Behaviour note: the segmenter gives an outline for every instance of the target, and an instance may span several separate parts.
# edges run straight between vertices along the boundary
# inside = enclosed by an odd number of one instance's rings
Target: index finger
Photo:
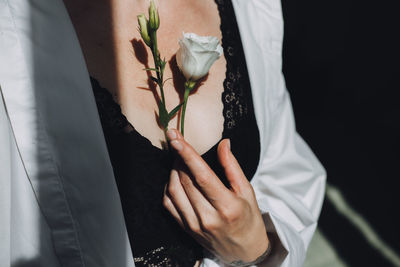
[[[226,208],[231,203],[230,199],[233,197],[233,193],[227,188],[225,186],[199,154],[195,151],[193,147],[185,141],[181,134],[176,130],[171,129],[167,133],[171,145],[182,159],[185,164],[188,168],[199,188],[210,203],[217,209]]]

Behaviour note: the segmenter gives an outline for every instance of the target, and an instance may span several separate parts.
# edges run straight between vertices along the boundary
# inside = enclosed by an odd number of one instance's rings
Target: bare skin
[[[255,199],[253,190],[227,146],[227,142],[221,142],[218,148],[220,161],[226,166],[227,178],[236,186],[230,190],[216,182],[218,179],[199,156],[207,151],[221,139],[224,119],[222,114],[223,106],[221,99],[226,69],[226,62],[223,55],[212,67],[208,76],[196,92],[189,99],[185,123],[185,140],[178,134],[177,141],[184,145],[184,149],[178,152],[179,158],[164,192],[164,206],[184,229],[204,246],[218,255],[227,262],[238,260],[250,261],[255,259],[265,251],[269,243],[263,221]],[[124,114],[137,131],[150,140],[154,146],[161,148],[165,138],[164,133],[156,121],[157,102],[153,91],[149,89],[148,74],[142,68],[154,66],[150,51],[142,45],[140,35],[137,29],[136,14],[147,13],[149,0],[64,0],[78,36],[90,75],[94,77],[114,95],[115,99],[120,105]],[[165,85],[167,109],[170,110],[181,102],[182,91],[179,87],[184,81],[174,62],[174,56],[178,48],[178,39],[182,37],[182,32],[194,32],[200,35],[211,35],[221,39],[220,20],[217,7],[214,0],[176,0],[156,1],[162,22],[158,33],[160,54],[169,61],[164,76],[175,78]],[[204,228],[202,224],[204,218],[214,218],[212,229]],[[170,123],[170,128],[178,128],[178,120],[176,116]],[[204,178],[208,179],[199,187],[197,182]],[[214,198],[212,194],[218,194],[219,198]],[[194,266],[199,266],[199,260]]]
[[[79,39],[87,65],[90,74],[99,80],[100,84],[116,95],[116,100],[121,106],[123,112],[138,132],[149,139],[156,146],[160,148],[165,139],[164,134],[155,119],[155,112],[158,111],[157,103],[151,90],[143,89],[149,88],[148,75],[143,69],[145,65],[137,58],[143,58],[143,48],[136,44],[136,52],[129,40],[141,40],[137,27],[136,15],[140,13],[146,13],[149,1],[141,0],[89,0],[85,1],[75,0],[65,0]],[[217,7],[213,0],[196,1],[188,0],[157,1],[161,20],[161,24],[158,34],[160,55],[171,61],[167,66],[164,77],[178,77],[175,81],[179,84],[183,84],[182,78],[172,59],[179,47],[178,41],[182,36],[182,32],[195,32],[200,35],[211,35],[221,38],[220,23]],[[186,114],[185,135],[187,139],[200,154],[205,152],[221,139],[223,128],[223,121],[221,96],[226,69],[223,55],[213,66],[207,79],[195,94],[190,97]],[[175,88],[173,81],[168,81],[165,87],[167,103],[167,109],[171,109],[181,102],[179,94]],[[178,128],[178,115],[170,122],[170,127]],[[154,66],[150,51],[147,49],[149,67]]]

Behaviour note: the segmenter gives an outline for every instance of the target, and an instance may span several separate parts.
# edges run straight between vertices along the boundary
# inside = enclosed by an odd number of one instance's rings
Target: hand
[[[246,178],[237,161],[230,150],[230,141],[226,139],[222,140],[218,146],[218,157],[232,188],[228,189],[220,180],[196,151],[186,142],[177,130],[168,130],[168,136],[171,145],[179,156],[170,175],[170,180],[164,189],[163,205],[172,215],[184,230],[192,236],[204,247],[213,253],[227,264],[238,260],[249,262],[256,259],[266,251],[269,243],[265,226],[258,206],[253,188]]]

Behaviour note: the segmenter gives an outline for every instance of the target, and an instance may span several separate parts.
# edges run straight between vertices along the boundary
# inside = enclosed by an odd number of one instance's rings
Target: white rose
[[[220,46],[219,41],[217,37],[207,36],[199,36],[193,33],[183,33],[183,39],[179,40],[180,47],[176,55],[177,64],[180,69],[187,80],[196,81],[205,76],[209,71],[214,62],[222,55],[223,51],[222,47]]]

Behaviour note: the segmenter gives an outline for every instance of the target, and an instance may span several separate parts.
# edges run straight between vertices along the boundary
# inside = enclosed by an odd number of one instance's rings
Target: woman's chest
[[[159,88],[151,81],[150,76],[155,74],[143,69],[154,67],[152,55],[149,49],[144,45],[138,32],[136,15],[140,13],[147,13],[147,7],[143,5],[134,5],[120,1],[108,1],[108,6],[103,0],[101,4],[88,5],[80,11],[75,11],[79,5],[70,0],[65,0],[77,33],[89,72],[95,78],[114,95],[115,100],[119,103],[124,114],[137,131],[147,138],[157,147],[161,147],[164,140],[163,131],[158,122],[158,100],[160,96]],[[179,47],[178,41],[182,36],[182,32],[194,32],[200,35],[210,35],[222,38],[218,8],[213,0],[206,0],[201,4],[191,1],[174,0],[170,1],[168,6],[165,2],[158,3],[161,23],[158,33],[158,44],[161,57],[168,61],[164,76],[166,81],[164,90],[165,92],[167,109],[171,110],[183,100],[183,89],[184,79],[176,64],[175,55]],[[190,96],[185,121],[185,133],[186,137],[199,153],[203,153],[220,140],[224,125],[223,108],[221,97],[226,70],[226,62],[223,55],[211,68],[209,74],[202,82],[200,87]],[[177,128],[179,124],[178,115],[170,121],[170,127]]]

